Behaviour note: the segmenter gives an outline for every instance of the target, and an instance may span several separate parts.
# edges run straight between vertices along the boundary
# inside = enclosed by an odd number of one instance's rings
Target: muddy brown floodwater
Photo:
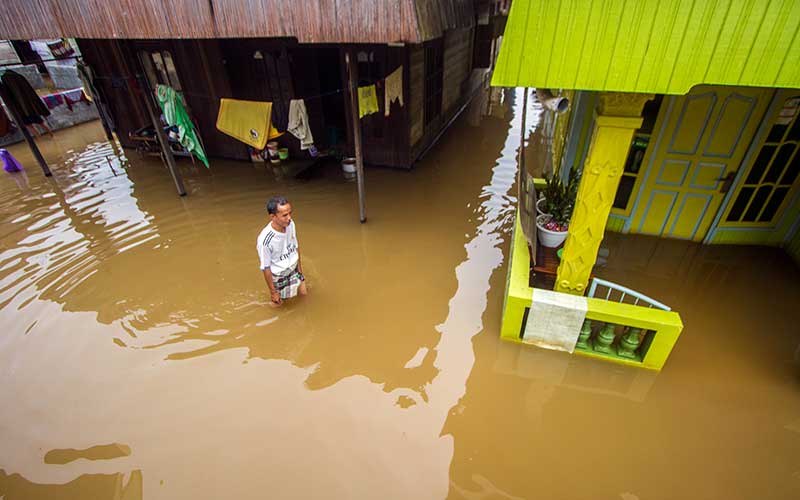
[[[355,188],[333,166],[302,179],[278,180],[262,166],[214,160],[210,170],[179,161],[190,196],[179,198],[163,165],[106,143],[98,124],[81,125],[39,141],[55,175],[45,180],[22,145],[9,148],[27,167],[26,175],[0,175],[0,498],[84,499],[317,498],[543,499],[800,498],[800,384],[798,380],[798,271],[780,250],[706,248],[610,235],[611,258],[602,275],[626,283],[672,305],[682,316],[687,328],[661,374],[499,341],[509,236],[513,215],[521,94],[506,90],[477,100],[414,171],[367,170],[368,224],[358,224]],[[278,191],[292,200],[310,296],[270,309],[253,239],[265,222],[264,201]],[[531,108],[531,131],[537,127],[536,109]]]

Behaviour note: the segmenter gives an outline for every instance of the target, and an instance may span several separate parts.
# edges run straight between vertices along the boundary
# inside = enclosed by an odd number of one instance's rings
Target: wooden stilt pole
[[[35,142],[21,118],[18,114],[16,108],[12,105],[6,105],[11,114],[12,119],[23,135],[34,157],[39,164],[45,176],[48,177],[53,176],[46,161],[43,157]],[[7,93],[4,86],[0,83],[0,96],[6,104],[11,103],[11,98]]]
[[[170,172],[178,192],[180,196],[186,196],[186,191],[180,173],[176,167],[175,160],[170,147],[169,142],[159,118],[152,101],[153,91],[144,75],[139,75],[139,79],[143,88],[148,95],[145,95],[145,106],[151,119],[162,150],[162,157],[166,163]]]
[[[348,72],[348,85],[350,92],[350,105],[353,127],[353,133],[355,149],[356,165],[356,170],[358,189],[360,222],[365,223],[367,219],[366,214],[363,160],[361,138],[361,130],[357,99],[358,85],[356,64],[352,61],[349,49],[345,54],[345,60]]]

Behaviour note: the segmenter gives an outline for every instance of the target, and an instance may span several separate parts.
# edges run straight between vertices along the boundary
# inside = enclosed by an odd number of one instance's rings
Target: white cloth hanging
[[[403,96],[403,67],[399,66],[393,73],[386,77],[385,82],[385,116],[389,116],[391,103],[392,101],[397,100],[400,106],[404,105]]]
[[[289,107],[289,115],[287,129],[290,133],[300,140],[301,146],[301,150],[306,150],[313,146],[313,138],[309,123],[307,111],[304,101],[301,99],[291,99]]]

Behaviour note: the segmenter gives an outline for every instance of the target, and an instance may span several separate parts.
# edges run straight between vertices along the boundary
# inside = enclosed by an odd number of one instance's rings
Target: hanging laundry
[[[374,113],[379,112],[375,85],[368,85],[370,86],[358,87],[359,118],[362,118],[367,115]]]
[[[187,113],[184,105],[182,96],[176,92],[173,88],[165,85],[158,85],[156,89],[156,97],[167,124],[178,128],[178,140],[183,147],[189,152],[193,154],[199,159],[208,167],[208,161],[197,135],[194,125]]]
[[[300,140],[301,150],[306,150],[313,146],[314,140],[310,128],[308,116],[305,102],[301,99],[291,99],[289,107],[289,114],[287,131]]]
[[[66,104],[70,111],[72,111],[74,105],[80,102],[83,102],[90,106],[91,103],[87,98],[82,88],[77,88],[71,90],[62,92],[63,97]]]
[[[0,149],[0,157],[4,164],[4,170],[10,173],[22,171],[22,166],[19,162],[8,150],[4,149]]]
[[[60,105],[64,103],[63,95],[59,94],[52,94],[42,97],[42,100],[46,103],[47,108],[51,110]]]
[[[385,79],[385,116],[389,116],[391,103],[396,100],[401,108],[404,104],[403,97],[403,68],[401,65]]]
[[[272,102],[251,101],[221,98],[216,126],[218,130],[238,140],[259,150],[263,150],[268,141],[283,135],[272,126],[271,118]]]
[[[6,105],[14,108],[22,119],[24,124],[43,123],[43,117],[49,116],[50,112],[47,107],[26,79],[21,75],[11,70],[6,70],[0,78],[9,96],[9,101]]]
[[[94,95],[94,91],[92,79],[89,68],[79,61],[76,66],[76,68],[78,71],[78,75],[82,83],[83,88],[87,95],[88,101],[93,102],[95,98]]]

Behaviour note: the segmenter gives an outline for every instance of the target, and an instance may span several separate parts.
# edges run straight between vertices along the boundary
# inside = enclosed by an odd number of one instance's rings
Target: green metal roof
[[[513,0],[492,82],[494,86],[516,86],[673,94],[686,94],[695,84],[708,84],[800,88],[800,0]]]

